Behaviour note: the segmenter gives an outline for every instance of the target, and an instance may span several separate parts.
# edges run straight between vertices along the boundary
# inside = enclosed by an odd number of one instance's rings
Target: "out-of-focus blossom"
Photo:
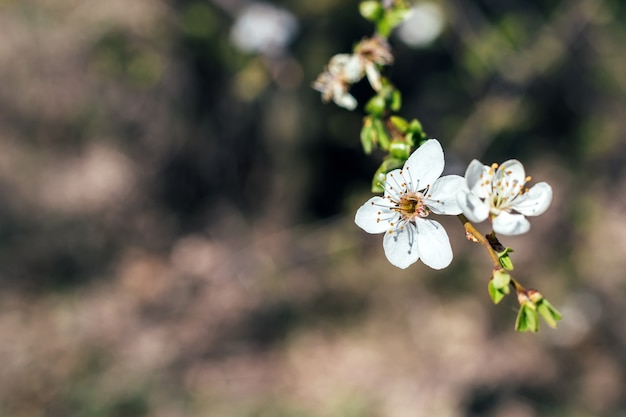
[[[338,106],[343,107],[349,110],[353,110],[357,105],[357,101],[348,91],[352,83],[357,82],[362,76],[362,67],[360,61],[356,56],[348,54],[339,54],[332,57],[325,71],[319,75],[313,85],[314,89],[322,93],[322,100],[326,102],[333,100]]]
[[[348,93],[350,86],[366,76],[373,89],[379,91],[382,87],[381,75],[379,67],[393,63],[393,56],[387,42],[379,37],[363,39],[356,47],[353,54],[338,54],[332,57],[325,71],[319,75],[313,86],[316,90],[321,91],[324,103],[332,100],[338,105],[350,110],[356,108],[357,102],[355,98]]]
[[[530,228],[530,224],[525,216],[534,216],[539,215],[546,211],[552,201],[552,189],[549,184],[542,182],[538,183],[529,189],[524,186],[531,178],[526,176],[523,165],[518,160],[508,160],[499,167],[495,163],[490,167],[483,164],[477,160],[473,160],[468,166],[465,176],[467,186],[458,193],[457,200],[465,216],[473,222],[480,222],[490,218],[494,232],[506,235],[518,235],[527,232]]]
[[[397,28],[396,33],[399,39],[406,44],[412,47],[424,47],[429,45],[440,35],[443,30],[445,22],[444,12],[439,4],[428,2],[416,4],[412,9],[408,18]]]
[[[231,41],[241,50],[247,52],[261,53],[271,55],[280,55],[289,43],[295,34],[298,28],[298,24],[296,18],[289,12],[281,8],[265,3],[255,2],[244,8],[238,16],[231,30]]]

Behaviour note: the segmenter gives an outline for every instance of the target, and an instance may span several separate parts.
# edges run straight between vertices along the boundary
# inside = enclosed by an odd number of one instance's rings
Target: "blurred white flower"
[[[440,35],[443,30],[445,21],[444,12],[439,4],[428,2],[416,4],[412,9],[409,16],[396,30],[397,37],[406,44],[412,47],[424,47],[430,44]]]
[[[385,190],[383,197],[375,196],[360,207],[355,215],[355,223],[365,231],[373,234],[384,233],[383,246],[387,258],[393,265],[404,269],[421,259],[423,263],[434,269],[446,268],[452,260],[453,255],[448,236],[442,225],[436,221],[427,218],[431,212],[436,214],[455,215],[462,213],[455,196],[465,183],[462,177],[455,175],[440,177],[444,167],[444,155],[440,143],[432,138],[418,148],[408,159],[401,170],[397,169],[387,174],[384,186]]]
[[[343,107],[349,110],[353,110],[357,105],[356,99],[347,92],[352,84],[362,78],[363,68],[360,60],[357,56],[348,54],[338,54],[332,57],[325,71],[319,75],[313,85],[314,89],[322,93],[322,101],[327,102],[333,100],[338,106]]]
[[[295,34],[298,28],[298,24],[296,18],[289,12],[281,8],[265,3],[255,2],[244,8],[238,16],[231,30],[231,39],[237,48],[245,52],[262,53],[272,55],[280,54],[284,50]]]
[[[376,37],[363,39],[355,48],[354,54],[338,54],[332,57],[324,72],[318,76],[313,85],[314,89],[321,92],[323,101],[327,102],[333,100],[336,104],[349,110],[353,110],[357,105],[356,99],[348,93],[350,86],[366,76],[373,89],[379,91],[382,87],[381,76],[379,66],[392,64],[393,58],[389,45],[382,39]]]
[[[465,173],[466,187],[457,195],[458,202],[465,216],[471,221],[480,222],[490,218],[494,232],[506,235],[518,235],[527,232],[531,225],[525,217],[539,215],[546,211],[552,201],[552,189],[549,184],[542,182],[538,183],[529,189],[524,186],[531,178],[526,176],[523,165],[518,160],[508,160],[499,167],[495,164],[489,167],[474,159],[469,165]]]

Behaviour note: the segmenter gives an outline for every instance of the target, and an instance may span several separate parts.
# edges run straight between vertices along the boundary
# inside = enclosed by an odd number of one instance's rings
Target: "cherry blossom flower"
[[[384,233],[383,246],[386,257],[395,266],[404,269],[421,259],[423,263],[434,269],[446,268],[452,260],[453,255],[448,236],[442,225],[428,216],[432,214],[456,215],[462,213],[455,196],[463,186],[465,180],[458,175],[440,176],[444,168],[444,155],[440,143],[434,139],[429,139],[408,158],[402,169],[393,170],[387,174],[384,186],[384,195],[372,197],[358,209],[354,222],[365,231],[372,234]]]
[[[489,167],[474,159],[469,165],[465,174],[466,185],[457,196],[458,203],[466,217],[472,222],[480,222],[490,218],[494,232],[506,235],[517,235],[525,233],[530,229],[530,224],[525,216],[534,216],[539,215],[546,211],[552,201],[552,189],[549,184],[542,182],[536,184],[529,189],[524,186],[531,178],[526,176],[523,165],[517,160],[512,159],[505,162],[500,166],[494,164]]]
[[[338,54],[332,57],[324,72],[320,74],[314,83],[313,88],[322,93],[322,100],[326,102],[333,100],[336,104],[349,110],[353,110],[357,105],[356,99],[348,93],[350,86],[366,76],[370,84],[375,91],[380,91],[382,87],[382,81],[379,66],[392,64],[393,58],[389,45],[382,39],[375,37],[362,40],[355,48],[355,54]]]
[[[362,64],[358,56],[347,54],[337,54],[331,58],[325,72],[319,75],[313,85],[314,89],[322,93],[322,99],[325,103],[332,99],[338,106],[351,110],[355,109],[357,105],[357,101],[348,91],[352,83],[359,81],[362,77],[363,71]]]

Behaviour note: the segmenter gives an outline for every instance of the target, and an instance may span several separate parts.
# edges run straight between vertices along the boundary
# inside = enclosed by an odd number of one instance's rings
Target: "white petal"
[[[406,162],[403,169],[404,176],[409,184],[409,189],[413,191],[419,191],[434,183],[437,178],[439,178],[444,168],[444,157],[443,150],[439,142],[435,139],[430,139],[413,152],[413,153]]]
[[[489,167],[475,159],[471,161],[466,170],[465,177],[469,189],[480,198],[487,198],[491,192],[491,182],[493,174]]]
[[[401,169],[395,169],[386,174],[385,178],[384,197],[391,197],[394,201],[398,201],[398,196],[407,189],[406,188],[404,173]]]
[[[526,183],[526,177],[525,170],[522,164],[518,160],[512,159],[504,162],[497,170],[495,176],[499,182],[500,179],[505,183],[509,183],[509,186],[504,188],[513,188],[516,184],[518,188]]]
[[[552,189],[550,185],[544,182],[540,182],[533,186],[523,197],[519,202],[516,201],[512,206],[513,209],[527,216],[534,216],[539,215],[546,211],[552,200]]]
[[[381,75],[376,65],[372,63],[368,63],[365,67],[365,71],[369,82],[372,88],[376,91],[380,91],[382,88]]]
[[[389,232],[385,233],[383,241],[383,246],[385,254],[390,263],[397,267],[404,269],[416,262],[419,258],[420,254],[419,255],[416,239],[417,232],[414,225],[411,223],[407,223],[405,227],[401,229],[397,229],[393,232]]]
[[[442,269],[448,266],[452,262],[453,255],[448,236],[445,230],[441,224],[433,220],[425,219],[417,219],[417,247],[423,263],[434,269]]]
[[[394,221],[400,216],[395,212],[391,211],[389,208],[389,200],[383,198],[379,196],[376,196],[371,198],[358,209],[355,216],[355,224],[367,232],[373,234],[383,233],[390,229],[391,229],[390,222]]]
[[[502,211],[493,219],[492,224],[493,230],[497,233],[505,235],[517,235],[525,233],[530,229],[530,224],[523,214],[512,214]]]
[[[487,219],[491,208],[477,196],[468,190],[461,190],[457,195],[457,202],[464,215],[472,222],[481,222]]]
[[[364,61],[360,56],[356,55],[352,55],[345,65],[343,75],[346,81],[350,83],[355,83],[361,79],[364,73]]]
[[[465,188],[465,179],[457,175],[449,175],[437,179],[430,189],[426,197],[426,205],[436,214],[456,215],[461,213],[462,211],[458,204],[456,195],[461,190]]]
[[[353,96],[346,92],[339,93],[335,93],[333,100],[338,106],[345,108],[349,110],[354,110],[357,106],[358,102]]]

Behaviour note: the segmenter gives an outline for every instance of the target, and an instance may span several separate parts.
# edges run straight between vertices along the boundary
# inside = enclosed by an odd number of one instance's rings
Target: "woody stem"
[[[503,269],[499,257],[485,236],[481,234],[467,218],[462,214],[460,214],[457,216],[463,225],[465,230],[467,234],[471,236],[486,249],[493,263],[495,269]],[[525,288],[511,276],[510,281],[511,285],[517,293],[526,292]]]

